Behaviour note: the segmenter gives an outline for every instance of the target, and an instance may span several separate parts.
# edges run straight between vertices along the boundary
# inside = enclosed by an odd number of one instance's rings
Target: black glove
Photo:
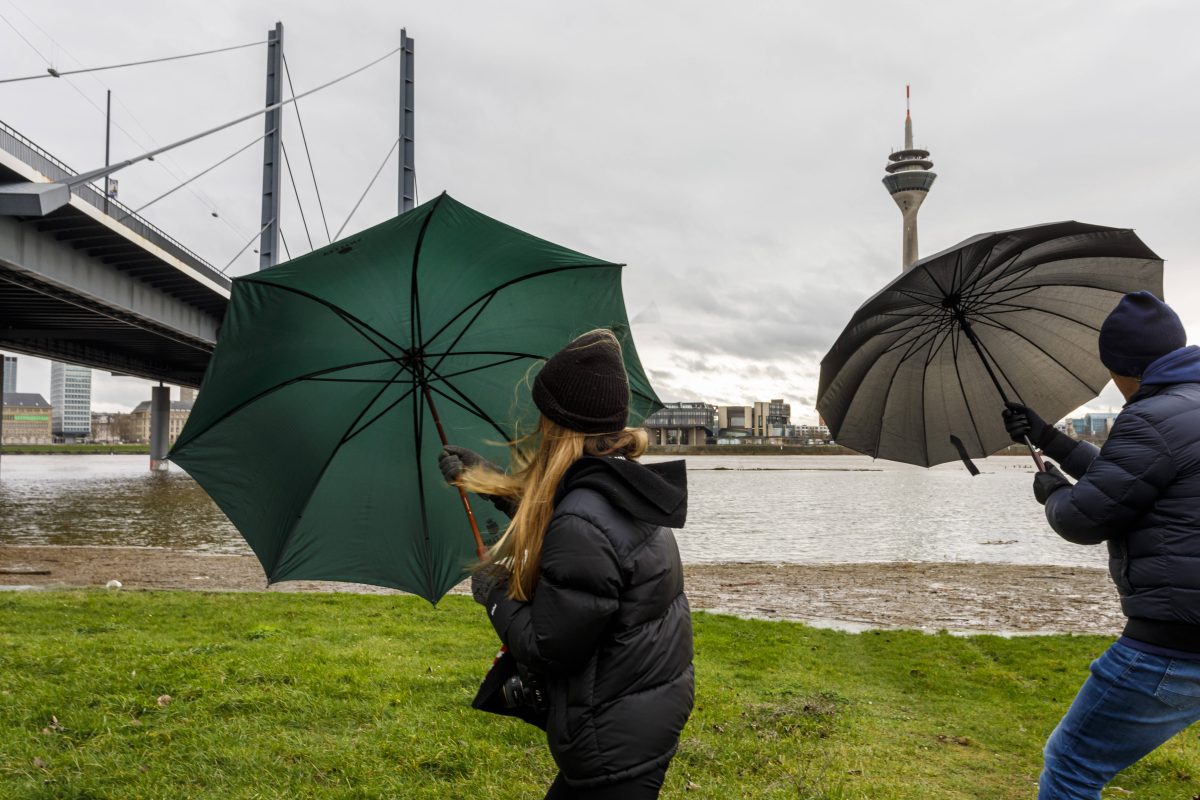
[[[439,455],[438,465],[446,482],[453,485],[457,483],[463,471],[468,468],[482,466],[497,472],[503,471],[501,469],[470,449],[453,445],[445,445]]]
[[[1006,430],[1014,442],[1022,445],[1026,436],[1036,446],[1043,449],[1050,444],[1059,432],[1054,426],[1048,424],[1030,408],[1018,403],[1008,402],[1005,409],[1002,413]]]
[[[1028,407],[1021,404],[1009,402],[1003,412],[1006,429],[1013,441],[1019,444],[1024,444],[1023,436],[1028,436],[1032,444],[1059,462],[1065,462],[1078,444],[1076,440],[1046,422]]]
[[[507,586],[509,571],[499,564],[490,564],[473,571],[471,578],[471,589],[474,600],[481,605],[486,605],[489,597],[496,589]]]
[[[1036,473],[1034,479],[1034,494],[1039,503],[1044,505],[1051,494],[1059,489],[1072,486],[1070,482],[1054,463],[1046,461],[1045,466],[1045,471]]]

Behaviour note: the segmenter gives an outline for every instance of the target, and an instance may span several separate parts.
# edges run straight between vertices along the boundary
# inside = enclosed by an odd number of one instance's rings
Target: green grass
[[[464,597],[449,597],[436,609],[416,598],[340,595],[71,592],[0,594],[0,798],[539,798],[555,772],[539,730],[469,709],[470,700],[497,646],[480,610]],[[665,798],[1031,798],[1040,764],[1040,748],[1107,640],[1099,637],[964,638],[908,632],[840,633],[785,623],[746,621],[700,614],[696,618],[697,706],[668,777]],[[1200,784],[1200,729],[1192,728],[1119,777],[1115,783],[1143,798],[1192,798]]]

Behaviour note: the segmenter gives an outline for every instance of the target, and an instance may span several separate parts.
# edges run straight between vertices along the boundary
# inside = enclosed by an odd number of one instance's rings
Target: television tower
[[[906,84],[906,111],[904,148],[889,155],[885,169],[888,174],[883,179],[883,183],[902,212],[903,222],[902,271],[907,271],[918,259],[917,212],[937,177],[931,170],[934,164],[929,159],[930,151],[914,148],[910,104],[910,87]]]

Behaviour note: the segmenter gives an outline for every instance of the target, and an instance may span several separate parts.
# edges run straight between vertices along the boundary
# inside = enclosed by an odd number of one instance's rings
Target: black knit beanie
[[[599,329],[581,335],[549,359],[534,380],[532,395],[535,404],[548,419],[568,429],[588,434],[613,433],[624,429],[628,420],[629,400],[629,384],[623,361],[620,343],[610,330]]]
[[[1147,366],[1159,358],[1186,345],[1186,334],[1180,318],[1169,306],[1146,290],[1125,295],[1101,325],[1098,342],[1099,355],[1103,364],[1115,374],[1130,377],[1140,377]]]

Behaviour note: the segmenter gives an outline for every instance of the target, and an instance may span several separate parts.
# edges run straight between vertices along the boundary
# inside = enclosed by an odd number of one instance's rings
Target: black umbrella
[[[927,466],[970,457],[984,457],[1010,444],[999,413],[1008,400],[1021,401],[1048,419],[1057,419],[1099,394],[1110,377],[1098,358],[1097,339],[1100,325],[1124,293],[1145,289],[1162,297],[1162,261],[1132,231],[1074,222],[1062,222],[975,236],[950,249],[917,262],[860,307],[822,362],[817,406],[836,442],[874,457]]]

